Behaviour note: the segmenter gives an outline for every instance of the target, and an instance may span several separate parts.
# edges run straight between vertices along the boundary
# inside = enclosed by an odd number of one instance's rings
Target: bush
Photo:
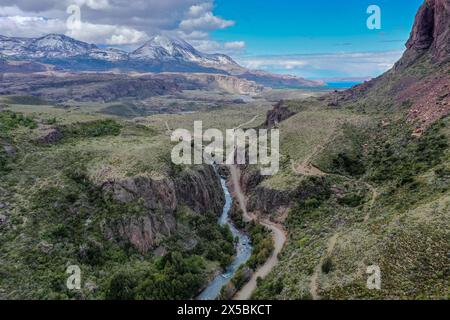
[[[346,173],[352,176],[359,176],[365,173],[365,167],[363,162],[360,156],[357,156],[346,153],[339,153],[336,158],[332,160],[332,166],[335,171]]]
[[[120,272],[113,275],[108,284],[108,287],[106,293],[106,299],[111,300],[133,300],[136,295],[135,289],[136,291],[137,281],[135,276],[130,273],[126,272]]]
[[[119,135],[121,131],[122,126],[114,120],[110,119],[104,120],[99,120],[88,122],[79,122],[67,125],[61,127],[61,131],[64,137],[69,138],[88,138],[106,136],[111,136]]]
[[[337,200],[339,204],[351,207],[357,207],[362,204],[364,197],[360,195],[354,194],[346,195],[346,196]]]
[[[5,134],[14,129],[20,126],[27,127],[33,129],[37,127],[37,125],[33,119],[29,117],[22,115],[24,114],[16,113],[8,110],[6,111],[0,112],[0,137]]]
[[[331,258],[329,257],[327,257],[324,261],[321,267],[321,269],[323,273],[327,274],[333,270],[333,262]]]

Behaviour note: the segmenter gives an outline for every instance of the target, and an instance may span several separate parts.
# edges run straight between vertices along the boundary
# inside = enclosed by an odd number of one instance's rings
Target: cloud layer
[[[38,37],[49,33],[62,33],[76,38],[80,40],[99,44],[120,45],[140,44],[151,36],[162,33],[167,33],[179,36],[208,51],[212,50],[227,51],[243,49],[242,43],[237,40],[235,45],[215,42],[210,39],[209,33],[215,30],[227,28],[233,26],[235,22],[215,15],[213,0],[99,0],[2,0],[0,6],[0,33],[9,36]],[[74,14],[78,14],[80,22],[77,24],[77,28],[67,28],[67,19],[74,19]],[[80,8],[79,12],[67,11],[68,7],[76,5]]]

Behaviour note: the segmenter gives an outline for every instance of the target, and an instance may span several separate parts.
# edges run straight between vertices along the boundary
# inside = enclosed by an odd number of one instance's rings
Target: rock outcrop
[[[208,74],[195,73],[191,74],[183,74],[182,76],[186,77],[186,79],[198,81],[203,87],[210,89],[214,89],[227,92],[233,94],[256,94],[261,92],[264,90],[264,86],[256,83],[256,82],[232,76],[217,74]]]
[[[43,144],[51,144],[55,143],[59,141],[63,138],[63,134],[62,133],[58,128],[42,125],[39,129],[39,136],[36,140],[36,142]]]
[[[294,198],[295,194],[296,193],[284,190],[276,190],[264,187],[260,183],[265,179],[258,170],[251,170],[248,169],[242,170],[241,181],[240,181],[243,191],[247,197],[247,209],[251,212],[258,212],[269,213],[277,211],[279,208],[289,206]]]
[[[268,111],[265,124],[263,125],[267,128],[272,128],[272,127],[280,122],[285,120],[290,117],[296,114],[283,105],[283,101],[281,101],[276,104],[272,110]]]
[[[444,62],[449,61],[450,57],[450,1],[446,0],[426,0],[417,13],[412,32],[409,40],[406,45],[408,50],[406,55],[413,55],[428,50],[433,60],[437,62]]]
[[[145,211],[133,215],[111,218],[106,222],[105,231],[107,238],[129,242],[141,252],[145,253],[159,245],[159,241],[165,237],[172,235],[177,231],[176,212],[183,205],[187,206],[196,213],[201,214],[212,212],[219,215],[224,203],[224,197],[218,177],[212,167],[206,166],[184,172],[179,176],[158,180],[139,176],[120,181],[109,181],[103,184],[103,190],[112,194],[114,199],[124,204],[141,202]]]

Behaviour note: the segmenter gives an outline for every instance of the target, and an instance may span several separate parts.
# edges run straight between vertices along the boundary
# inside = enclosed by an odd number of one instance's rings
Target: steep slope
[[[438,62],[445,62],[450,60],[450,3],[445,0],[428,0],[418,11],[411,35],[406,45],[408,49],[407,55],[421,54],[424,51],[428,51],[433,61]]]

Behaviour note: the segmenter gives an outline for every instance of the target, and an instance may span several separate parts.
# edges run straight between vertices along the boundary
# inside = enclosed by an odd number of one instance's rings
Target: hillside
[[[267,299],[431,299],[448,298],[450,286],[449,230],[450,212],[450,185],[449,60],[449,26],[450,6],[447,0],[426,1],[419,11],[404,55],[394,68],[378,78],[343,92],[338,92],[323,98],[284,102],[268,114],[266,125],[276,125],[281,131],[282,171],[275,176],[265,179],[252,167],[245,168],[241,182],[247,194],[249,210],[264,217],[283,223],[288,232],[288,242],[279,257],[279,263],[267,278],[261,282],[253,297]],[[366,286],[368,275],[365,270],[373,264],[381,269],[381,290],[369,290]],[[278,125],[272,119],[282,120]]]

